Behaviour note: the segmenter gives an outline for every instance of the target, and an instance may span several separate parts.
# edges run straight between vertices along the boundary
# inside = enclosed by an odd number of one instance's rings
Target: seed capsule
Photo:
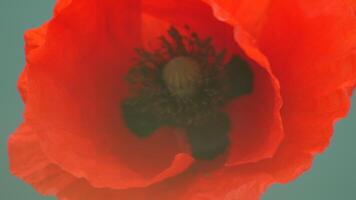
[[[195,94],[201,85],[202,79],[201,71],[199,63],[193,59],[189,57],[178,57],[173,59],[167,63],[163,70],[163,74],[162,75],[167,87],[172,94],[178,97],[182,98],[186,98],[191,96]]]

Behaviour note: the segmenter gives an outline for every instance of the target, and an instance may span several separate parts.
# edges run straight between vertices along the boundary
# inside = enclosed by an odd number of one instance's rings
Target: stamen
[[[162,48],[151,51],[137,49],[137,57],[135,64],[129,72],[127,79],[131,87],[132,95],[121,104],[122,114],[128,128],[137,136],[142,138],[151,136],[157,128],[164,126],[171,126],[180,128],[186,131],[187,140],[192,148],[192,153],[195,158],[203,160],[210,160],[225,152],[229,144],[228,136],[230,128],[230,121],[227,115],[221,111],[226,104],[239,96],[251,93],[253,89],[253,74],[248,64],[235,55],[225,64],[225,49],[219,52],[213,47],[211,38],[201,39],[195,31],[185,35],[180,33],[176,28],[172,27],[167,31],[170,38],[160,37]]]
[[[141,105],[138,102],[134,101],[127,101],[122,105],[123,117],[126,122],[127,127],[132,131],[138,136],[143,138],[147,137],[156,130],[159,126],[156,115],[155,114],[147,110]]]
[[[220,113],[215,113],[210,115],[200,124],[187,127],[187,135],[188,140],[192,147],[192,153],[195,158],[204,160],[208,160],[213,159],[217,156],[225,152],[230,142],[229,143],[228,133],[230,129],[230,121],[227,115],[223,113],[219,112]]]

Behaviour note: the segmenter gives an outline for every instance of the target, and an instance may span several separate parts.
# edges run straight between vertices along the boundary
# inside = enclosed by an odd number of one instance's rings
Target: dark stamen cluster
[[[161,48],[152,51],[148,51],[143,49],[136,49],[138,57],[134,60],[135,64],[130,70],[127,79],[131,86],[132,95],[122,103],[123,118],[126,122],[128,128],[135,134],[140,137],[147,137],[157,129],[162,126],[172,126],[185,129],[187,134],[187,140],[191,143],[193,154],[197,159],[211,159],[224,152],[229,144],[228,135],[230,124],[229,119],[225,113],[221,112],[221,109],[226,103],[239,96],[252,92],[252,73],[247,63],[235,55],[225,64],[225,51],[217,51],[212,44],[212,38],[203,39],[199,37],[197,33],[190,31],[189,27],[185,27],[188,34],[182,35],[176,28],[171,27],[168,32],[168,36],[159,37],[162,45]],[[199,64],[200,77],[199,84],[193,85],[194,89],[194,93],[190,92],[189,95],[181,96],[176,96],[165,80],[163,74],[168,62],[180,57],[192,59]]]

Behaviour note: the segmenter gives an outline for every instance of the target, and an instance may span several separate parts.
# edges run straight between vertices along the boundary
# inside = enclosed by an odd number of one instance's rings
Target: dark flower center
[[[228,115],[221,110],[227,103],[238,97],[252,92],[253,74],[248,64],[237,56],[233,56],[226,62],[225,51],[217,52],[213,46],[210,38],[202,39],[194,32],[190,31],[189,27],[186,27],[188,34],[183,36],[176,28],[171,27],[168,32],[169,38],[161,36],[162,47],[156,50],[148,51],[141,49],[137,49],[137,57],[134,65],[130,70],[127,76],[127,80],[131,86],[131,94],[122,104],[122,113],[127,126],[136,136],[144,138],[153,134],[155,130],[163,126],[170,126],[185,129],[187,140],[191,146],[193,156],[198,159],[212,159],[225,152],[229,144],[228,134],[230,129],[230,120]]]

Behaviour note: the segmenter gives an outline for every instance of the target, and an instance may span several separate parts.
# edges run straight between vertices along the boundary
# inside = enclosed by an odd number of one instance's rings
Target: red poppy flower
[[[356,20],[353,8],[355,1],[329,0],[298,0],[294,1],[276,0],[203,0],[135,0],[127,1],[105,0],[59,0],[56,5],[54,17],[40,28],[28,31],[25,36],[27,63],[19,82],[19,88],[25,104],[25,120],[9,139],[10,165],[12,173],[27,182],[43,195],[54,195],[63,200],[154,200],[205,200],[209,199],[244,200],[258,199],[265,190],[274,183],[287,183],[311,167],[313,157],[328,146],[335,120],[345,116],[349,108],[349,98],[356,83],[356,66],[354,58],[356,43]]]

